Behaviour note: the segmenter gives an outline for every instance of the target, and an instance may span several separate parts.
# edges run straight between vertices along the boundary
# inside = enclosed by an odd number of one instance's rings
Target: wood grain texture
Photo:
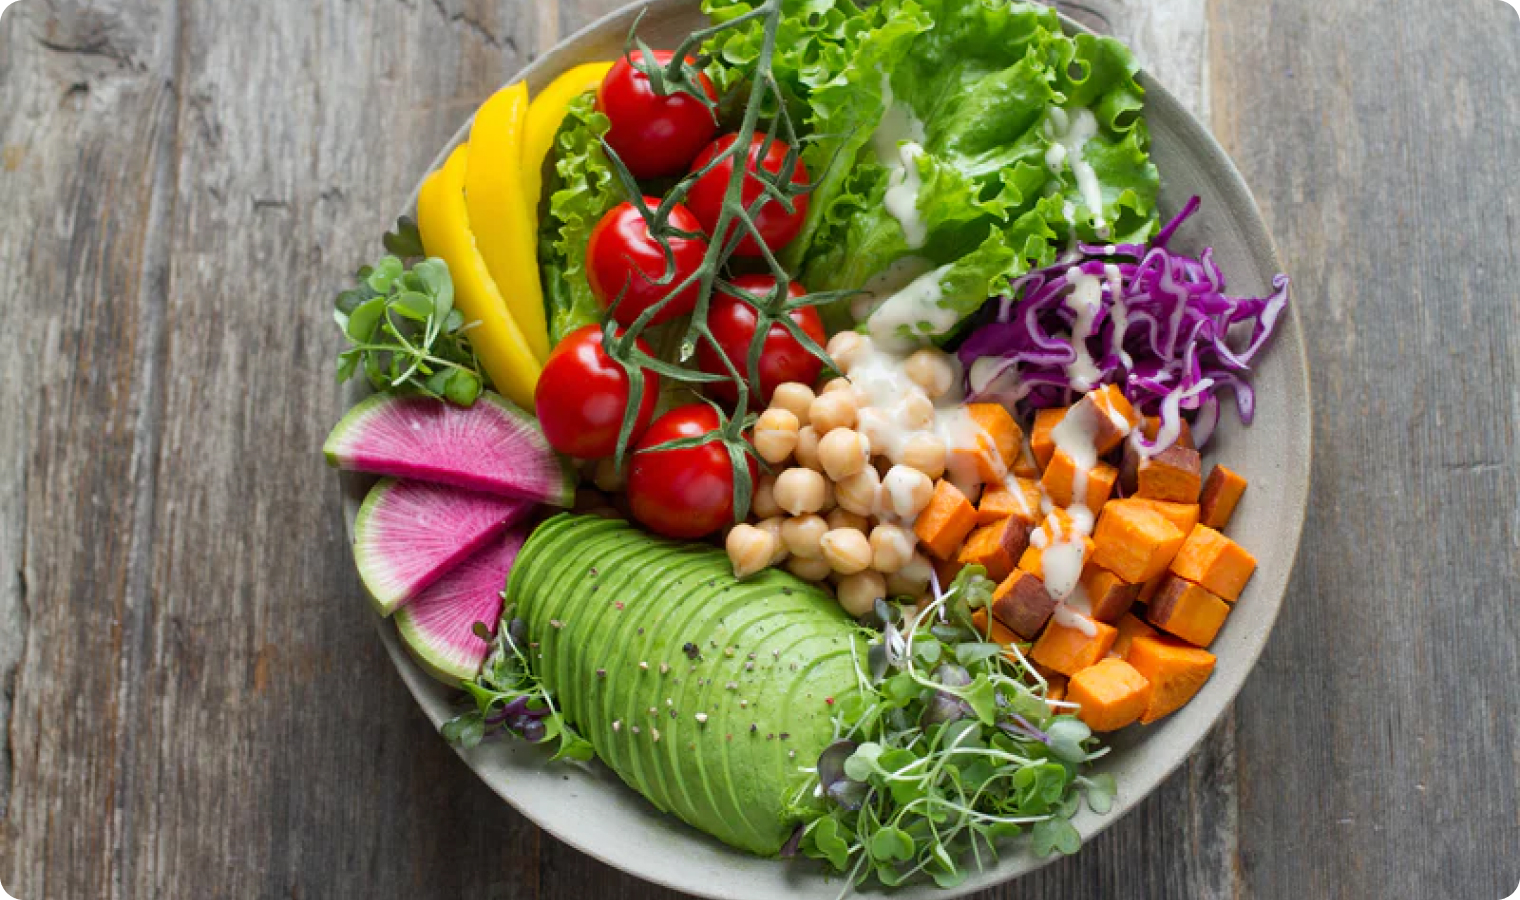
[[[1520,452],[1517,448],[1520,305],[1512,274],[1520,262],[1520,194],[1515,193],[1514,166],[1520,150],[1520,18],[1498,0],[1455,0],[1449,3],[1254,3],[1214,0],[1212,39],[1216,128],[1259,197],[1288,269],[1297,276],[1297,302],[1309,334],[1316,408],[1314,495],[1296,579],[1273,639],[1238,705],[1242,864],[1245,881],[1256,896],[1509,896],[1520,879],[1520,694],[1520,588]]]
[[[536,53],[619,4],[610,0],[22,0],[0,29],[0,345],[0,880],[17,897],[565,898],[666,896],[544,836],[487,792],[430,729],[384,658],[348,560],[333,480],[315,450],[340,411],[327,300],[346,270],[363,260],[438,148],[478,103]],[[1133,41],[1146,66],[1214,122],[1268,213],[1310,331],[1318,416],[1315,503],[1288,610],[1241,700],[1177,776],[1082,853],[985,897],[1175,898],[1274,897],[1505,896],[1520,878],[1520,655],[1519,307],[1512,283],[1520,202],[1507,175],[1520,143],[1520,19],[1495,0],[1450,3],[1260,0],[1085,1],[1060,8]]]

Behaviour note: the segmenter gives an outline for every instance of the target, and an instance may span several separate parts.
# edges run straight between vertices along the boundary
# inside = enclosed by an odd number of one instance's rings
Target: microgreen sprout
[[[373,390],[417,393],[470,407],[488,384],[466,334],[475,323],[466,323],[462,312],[454,306],[454,287],[447,264],[438,259],[419,259],[424,252],[416,224],[404,217],[383,241],[390,254],[357,272],[358,285],[338,295],[333,316],[351,345],[338,357],[337,378],[345,382],[362,369]]]
[[[1035,854],[1075,853],[1081,839],[1070,821],[1084,796],[1095,813],[1109,810],[1115,789],[1111,775],[1083,775],[1085,765],[1103,754],[1089,729],[1075,717],[1057,714],[1046,700],[1047,685],[1018,652],[995,644],[974,626],[973,611],[987,602],[993,585],[979,567],[968,567],[922,611],[881,603],[874,614],[882,631],[873,634],[866,665],[856,658],[860,693],[840,704],[835,717],[837,739],[803,775],[805,780],[792,799],[803,823],[796,850],[848,874],[847,891],[872,879],[891,887],[923,876],[950,887],[995,861],[1001,840],[1027,831]]]

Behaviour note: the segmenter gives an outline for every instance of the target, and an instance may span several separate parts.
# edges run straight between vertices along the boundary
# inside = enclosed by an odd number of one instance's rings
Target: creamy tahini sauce
[[[1099,236],[1107,236],[1110,229],[1103,215],[1102,189],[1094,168],[1086,160],[1084,150],[1086,143],[1098,134],[1098,125],[1095,115],[1088,108],[1079,108],[1073,113],[1054,107],[1044,123],[1044,135],[1052,142],[1045,155],[1046,166],[1054,174],[1059,175],[1065,167],[1069,167],[1077,184],[1078,190],[1094,218],[1094,229]],[[1068,222],[1072,219],[1073,211],[1068,213]]]
[[[1088,348],[1086,337],[1092,331],[1094,322],[1102,309],[1102,283],[1096,276],[1084,274],[1080,269],[1073,267],[1066,272],[1073,289],[1066,298],[1066,304],[1076,315],[1071,341],[1075,354],[1075,360],[1064,368],[1075,389],[1085,392],[1090,390],[1102,373],[1095,363]]]
[[[872,137],[873,148],[879,162],[890,171],[889,184],[884,200],[886,211],[901,224],[909,248],[922,248],[927,238],[927,226],[918,210],[922,181],[917,162],[924,152],[925,128],[906,105],[896,102],[888,75],[882,74],[882,92],[885,109],[882,119]]]
[[[880,348],[901,352],[905,355],[920,344],[919,339],[904,336],[903,329],[911,335],[942,333],[952,328],[960,320],[960,313],[955,309],[940,304],[944,294],[941,280],[950,267],[948,265],[922,275],[894,294],[879,303],[868,319],[868,329],[871,337]]]

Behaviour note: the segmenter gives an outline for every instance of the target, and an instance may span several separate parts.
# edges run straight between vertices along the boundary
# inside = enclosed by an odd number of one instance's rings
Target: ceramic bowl
[[[1259,558],[1259,568],[1211,649],[1219,656],[1216,672],[1193,702],[1155,726],[1126,729],[1112,738],[1112,752],[1096,766],[1115,777],[1120,790],[1112,812],[1099,816],[1084,808],[1072,822],[1087,841],[1142,801],[1187,758],[1234,699],[1262,651],[1284,599],[1299,542],[1310,479],[1311,436],[1309,386],[1301,325],[1291,308],[1254,376],[1259,400],[1254,425],[1244,428],[1227,405],[1204,465],[1220,460],[1251,480],[1229,533]],[[607,864],[642,879],[697,896],[737,900],[834,900],[843,885],[812,860],[777,861],[747,856],[657,811],[599,763],[586,771],[546,765],[539,749],[517,742],[497,742],[461,754],[486,785],[548,833]],[[1196,193],[1204,205],[1173,243],[1180,250],[1212,246],[1234,294],[1262,295],[1280,268],[1258,208],[1236,168],[1208,131],[1156,81],[1144,78],[1154,158],[1162,177],[1161,207],[1164,220]],[[644,14],[640,32],[651,46],[672,46],[704,21],[694,0],[655,0],[631,5],[591,25],[535,61],[519,75],[535,93],[573,65],[617,57],[636,16]],[[996,866],[975,874],[953,891],[922,884],[894,891],[901,900],[949,900],[1020,876],[1046,864],[1015,840]],[[389,622],[379,622],[380,636],[407,686],[435,726],[453,716],[456,693],[432,680],[410,659]],[[344,512],[350,529],[370,479],[343,475]],[[438,158],[467,139],[467,122]]]

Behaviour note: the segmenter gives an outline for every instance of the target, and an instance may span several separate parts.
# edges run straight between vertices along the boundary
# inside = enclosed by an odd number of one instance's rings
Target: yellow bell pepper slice
[[[455,302],[468,322],[479,322],[466,333],[496,389],[525,410],[534,409],[534,392],[543,366],[515,321],[475,242],[464,194],[469,146],[461,146],[454,151],[444,168],[432,174],[424,183],[418,200],[418,224],[426,252],[448,263],[455,289]]]
[[[559,76],[534,99],[529,107],[522,146],[523,194],[536,232],[539,208],[542,198],[544,165],[571,103],[587,91],[598,87],[612,66],[612,62],[598,62],[581,65]]]
[[[470,226],[488,269],[501,291],[510,313],[539,361],[547,360],[550,348],[537,257],[537,235],[525,203],[521,150],[529,102],[526,84],[519,82],[497,92],[477,111],[470,137],[464,189]]]

